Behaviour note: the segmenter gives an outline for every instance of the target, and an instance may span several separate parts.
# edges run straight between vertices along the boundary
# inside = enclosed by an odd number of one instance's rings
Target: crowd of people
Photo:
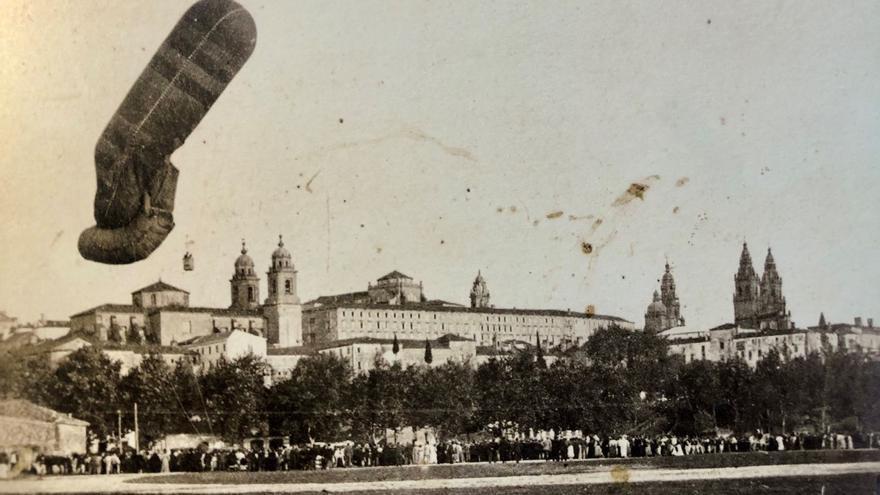
[[[554,462],[603,458],[678,456],[740,452],[867,448],[880,448],[880,435],[857,436],[838,434],[813,435],[805,434],[774,435],[760,432],[746,435],[691,437],[678,438],[670,435],[650,437],[621,435],[612,437],[568,432],[557,435],[550,431],[524,437],[499,435],[494,438],[474,441],[454,439],[437,442],[433,437],[404,444],[365,442],[314,443],[301,445],[279,445],[271,448],[258,442],[247,448],[219,449],[196,448],[137,452],[132,449],[112,449],[100,454],[79,454],[68,456],[37,455],[30,470],[35,474],[104,474],[150,472],[257,471],[317,470],[356,467],[502,462],[539,461]],[[9,458],[5,453],[1,461]]]

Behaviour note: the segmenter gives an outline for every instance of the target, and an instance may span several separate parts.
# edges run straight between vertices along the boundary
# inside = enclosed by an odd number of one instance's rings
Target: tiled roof
[[[734,323],[726,323],[709,329],[709,331],[726,330],[737,328],[737,325]]]
[[[144,313],[144,309],[140,307],[128,304],[117,304],[110,303],[106,304],[103,304],[70,316],[73,318],[99,312],[108,312],[131,313]]]
[[[381,281],[388,280],[404,278],[405,279],[412,280],[412,278],[396,270],[395,270],[377,279],[377,281]]]
[[[208,335],[200,336],[184,341],[179,344],[182,346],[189,346],[204,345],[226,341],[232,333],[232,330],[227,332],[219,332]]]
[[[209,335],[199,336],[180,343],[183,346],[193,346],[206,345],[225,341],[235,332],[241,332],[241,333],[254,336],[253,334],[241,329],[236,329],[230,331],[213,333]]]
[[[687,344],[694,343],[707,342],[711,341],[709,336],[705,336],[703,337],[694,337],[682,338],[668,341],[668,345]]]
[[[38,327],[51,327],[55,328],[60,327],[66,327],[70,326],[70,320],[45,320],[37,324]]]
[[[178,288],[159,280],[159,281],[133,292],[132,294],[137,294],[143,292],[170,291],[180,292],[184,293],[189,294],[189,292]]]
[[[4,340],[0,342],[0,351],[5,351],[15,349],[30,344],[33,340],[37,340],[37,338],[32,332],[23,332],[21,333],[16,333],[11,335]]]
[[[323,350],[347,346],[356,344],[377,345],[393,345],[394,339],[390,339],[367,337],[357,337],[353,338],[333,341],[318,346],[317,350]],[[429,340],[433,349],[442,348],[449,348],[450,341],[471,341],[457,336],[446,335],[437,339]],[[401,347],[410,349],[413,348],[424,348],[426,340],[422,339],[398,339],[398,343]]]
[[[37,405],[25,400],[14,399],[10,400],[0,400],[0,416],[19,418],[52,423],[57,422],[81,426],[88,426],[88,422],[73,418],[67,415],[51,409]]]
[[[408,303],[403,305],[344,303],[336,303],[314,308],[307,308],[305,312],[339,308],[354,309],[372,309],[405,311],[410,310],[415,311],[462,312],[485,314],[512,315],[530,315],[554,317],[573,317],[631,323],[631,321],[616,316],[547,309],[543,310],[507,308],[487,308],[453,307],[434,305],[423,303]]]
[[[461,304],[447,301],[438,299],[435,299],[426,301],[422,304],[429,306],[438,306],[457,307],[462,308],[467,306]]]
[[[172,305],[162,307],[150,308],[148,313],[152,314],[164,312],[185,313],[207,313],[219,316],[232,316],[255,317],[262,317],[262,312],[258,309],[251,310],[243,309],[218,308],[196,307]]]
[[[302,346],[291,346],[293,347],[273,348],[267,348],[267,356],[301,355],[313,355],[316,349],[314,347]]]
[[[308,305],[317,304],[324,305],[345,303],[347,304],[362,300],[368,300],[370,294],[366,291],[358,291],[360,292],[355,292],[332,295],[325,296],[321,296],[304,304]]]

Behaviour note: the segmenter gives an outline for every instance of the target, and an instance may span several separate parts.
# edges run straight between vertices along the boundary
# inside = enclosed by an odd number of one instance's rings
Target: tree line
[[[295,442],[377,438],[405,427],[434,427],[444,436],[460,436],[485,430],[492,425],[513,425],[520,429],[577,429],[602,435],[706,434],[718,431],[819,431],[827,427],[839,431],[876,431],[880,426],[880,363],[859,353],[825,352],[795,359],[773,351],[753,369],[740,360],[684,363],[679,357],[667,355],[666,341],[654,335],[611,327],[597,332],[582,348],[570,351],[561,360],[545,356],[542,348],[524,350],[474,366],[469,363],[420,364],[405,367],[378,360],[371,371],[355,374],[346,362],[334,356],[319,354],[303,358],[288,376],[267,386],[268,365],[254,355],[223,361],[197,372],[186,360],[170,366],[158,355],[146,355],[140,365],[122,376],[119,365],[94,346],[76,350],[53,369],[42,356],[8,356],[0,360],[0,395],[27,399],[91,422],[91,430],[98,436],[113,435],[121,418],[125,430],[133,427],[133,404],[137,401],[142,444],[170,433],[214,434],[232,441],[254,436],[290,435]]]

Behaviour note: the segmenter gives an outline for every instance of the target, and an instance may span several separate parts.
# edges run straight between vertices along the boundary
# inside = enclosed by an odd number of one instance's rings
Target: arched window
[[[286,279],[288,280],[285,280],[285,294],[291,294],[292,292],[292,282],[290,279]]]
[[[255,300],[254,288],[250,286],[249,285],[247,293],[248,301],[249,302],[254,302]]]

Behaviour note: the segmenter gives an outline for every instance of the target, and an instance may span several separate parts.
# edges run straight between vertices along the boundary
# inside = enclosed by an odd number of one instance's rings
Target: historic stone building
[[[366,291],[320,297],[303,305],[298,297],[296,268],[290,253],[280,237],[267,272],[267,298],[260,304],[260,276],[244,242],[240,254],[235,261],[230,282],[230,305],[226,308],[192,307],[189,292],[160,281],[131,293],[131,304],[104,304],[71,316],[71,335],[81,339],[81,344],[101,343],[101,347],[129,365],[135,365],[144,349],[153,348],[177,360],[185,354],[196,364],[209,365],[222,356],[231,359],[249,351],[264,358],[272,366],[274,378],[285,377],[302,357],[332,350],[360,356],[354,365],[363,371],[375,357],[377,345],[387,347],[396,339],[402,348],[398,358],[415,363],[419,347],[429,340],[435,349],[435,362],[439,364],[452,357],[474,363],[510,349],[540,345],[550,354],[552,350],[582,345],[597,329],[614,325],[633,330],[633,323],[618,317],[557,310],[500,309],[490,305],[490,292],[485,279],[479,271],[470,291],[470,307],[442,300],[430,300],[425,297],[422,283],[398,271],[393,271],[366,286]],[[674,283],[670,281],[663,289],[677,312]],[[62,352],[72,352],[69,345]]]
[[[163,345],[177,345],[200,337],[239,330],[265,338],[270,345],[289,346],[302,344],[302,307],[297,295],[296,274],[291,255],[284,247],[283,240],[279,240],[278,248],[272,253],[272,260],[268,271],[269,295],[263,304],[259,303],[260,280],[256,273],[254,263],[243,242],[240,256],[235,260],[233,275],[230,281],[231,305],[227,308],[190,307],[188,292],[160,281],[132,293],[132,304],[104,304],[71,316],[71,332],[93,336],[100,341],[147,343]]]
[[[665,272],[661,281],[661,289],[660,293],[654,292],[652,303],[648,307],[645,316],[645,331],[658,333],[667,329],[684,325],[685,321],[681,314],[680,303],[676,291],[675,283],[668,261],[665,266]]]
[[[470,295],[471,308],[485,308],[490,307],[489,301],[490,299],[490,293],[485,280],[482,276],[479,270],[476,278],[475,278]]]
[[[763,330],[783,330],[795,328],[786,307],[786,302],[782,292],[782,280],[777,271],[775,261],[769,248],[766,256],[763,276],[759,278],[754,269],[751,257],[746,243],[744,242],[739,264],[739,268],[734,278],[735,284],[735,291],[733,297],[735,322],[739,327]]]
[[[303,320],[304,343],[308,345],[324,345],[335,341],[365,337],[386,340],[395,338],[421,340],[438,338],[451,334],[471,339],[479,346],[498,345],[510,341],[528,342],[533,345],[539,341],[546,348],[559,346],[566,347],[583,344],[598,329],[615,324],[632,330],[633,323],[620,317],[556,310],[502,309],[488,306],[488,289],[482,276],[478,275],[471,292],[472,308],[441,300],[429,300],[424,297],[421,283],[415,284],[412,278],[397,271],[393,271],[379,279],[376,284],[369,284],[367,292],[356,292],[320,297],[305,304]],[[408,288],[411,292],[405,297],[398,296]],[[376,291],[376,287],[386,287],[381,291]]]
[[[880,357],[880,328],[873,327],[873,321],[869,320],[867,325],[863,325],[860,318],[856,318],[855,324],[835,324],[811,327],[804,329],[793,328],[781,330],[759,330],[741,327],[735,324],[727,324],[706,330],[670,329],[660,334],[669,340],[669,353],[681,355],[686,362],[697,360],[722,361],[733,359],[740,359],[753,368],[771,352],[775,351],[785,359],[791,359],[825,351],[833,352],[839,349],[849,352],[859,352],[869,356]]]

